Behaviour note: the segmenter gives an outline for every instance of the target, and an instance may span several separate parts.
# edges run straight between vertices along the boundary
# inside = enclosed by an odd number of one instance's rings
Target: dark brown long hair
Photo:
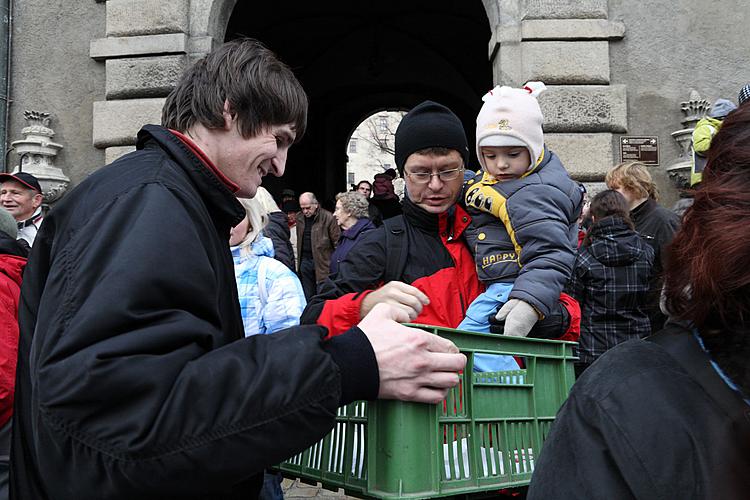
[[[634,228],[632,221],[629,215],[629,210],[628,203],[624,196],[615,190],[608,189],[597,193],[590,202],[589,215],[594,218],[595,223],[606,217],[616,216],[622,218],[627,225],[632,229]],[[592,233],[590,230],[584,238],[582,245],[587,246],[591,245]]]
[[[721,329],[744,330],[750,327],[750,229],[750,102],[729,115],[712,141],[701,188],[696,191],[693,205],[685,213],[682,227],[666,250],[665,281],[665,292],[668,310],[679,318],[692,321],[700,330]]]

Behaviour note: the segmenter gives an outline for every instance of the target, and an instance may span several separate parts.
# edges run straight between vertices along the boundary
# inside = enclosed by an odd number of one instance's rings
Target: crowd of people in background
[[[307,100],[292,73],[258,42],[234,41],[188,72],[164,106],[164,127],[146,126],[139,136],[138,151],[91,177],[47,215],[40,182],[30,173],[0,174],[0,300],[3,307],[0,372],[0,498],[7,496],[9,460],[16,459],[14,489],[39,496],[74,476],[88,487],[105,483],[114,494],[152,492],[223,491],[230,470],[232,492],[258,492],[263,500],[283,499],[279,476],[266,472],[263,481],[250,477],[320,437],[329,427],[338,404],[381,397],[437,403],[466,362],[451,343],[432,340],[398,324],[406,321],[506,335],[577,341],[576,384],[554,427],[537,466],[529,498],[559,498],[561,485],[588,498],[667,497],[678,483],[685,499],[707,488],[730,499],[742,481],[707,464],[732,460],[747,472],[750,445],[710,426],[730,422],[746,438],[750,381],[747,315],[750,280],[744,267],[748,257],[747,208],[750,204],[750,84],[741,90],[737,104],[720,98],[694,130],[691,205],[678,214],[660,205],[658,190],[646,164],[628,161],[611,167],[605,179],[607,189],[594,194],[568,176],[563,163],[544,143],[542,112],[537,100],[545,85],[530,81],[524,88],[497,87],[484,96],[473,145],[480,164],[472,169],[466,134],[458,117],[444,105],[426,100],[406,113],[395,134],[395,169],[390,168],[336,195],[334,212],[324,209],[315,193],[284,189],[276,199],[259,184],[263,174],[283,175],[286,150],[304,133]],[[235,51],[278,78],[279,89],[264,89],[275,109],[259,118],[227,98],[186,121],[191,101],[210,103],[193,85],[222,85],[227,95],[244,91],[218,79],[217,67]],[[277,145],[252,182],[240,175],[225,148],[244,147],[267,133]],[[445,359],[428,363],[429,381],[401,356],[389,366],[379,355],[399,342],[390,335],[413,336],[409,360],[439,352]],[[654,460],[653,448],[674,450],[675,462],[694,472],[687,484]],[[474,356],[476,371],[519,369],[513,356]],[[196,436],[222,436],[184,459],[164,456]],[[178,415],[196,397],[194,392],[214,395],[205,408]],[[113,450],[135,460],[127,470],[113,469],[108,457]],[[133,373],[157,369],[165,382],[132,382]],[[124,417],[111,408],[133,404],[147,417]],[[148,170],[162,161],[170,164],[154,187]],[[233,449],[238,463],[211,462],[222,449]],[[15,386],[21,390],[19,421],[12,436]],[[153,483],[152,464],[137,464],[141,457],[157,461],[163,484]],[[202,473],[181,485],[189,463],[201,464]],[[688,420],[679,398],[700,409]],[[172,222],[157,228],[150,220],[166,213]],[[394,179],[405,180],[403,200],[394,192]],[[43,469],[55,461],[67,464],[46,477]],[[216,392],[228,384],[243,385],[227,396]],[[291,434],[277,450],[274,436]],[[403,381],[393,368],[412,370]],[[85,420],[92,435],[76,429]],[[123,165],[135,173],[124,182]],[[82,455],[93,465],[80,469]],[[144,429],[153,423],[162,436]],[[107,203],[106,213],[89,213]]]

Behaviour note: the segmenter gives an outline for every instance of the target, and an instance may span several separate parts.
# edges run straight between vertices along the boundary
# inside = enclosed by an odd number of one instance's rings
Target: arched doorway
[[[463,121],[470,144],[473,140],[475,115],[481,104],[481,96],[492,87],[492,70],[487,54],[491,32],[487,14],[481,2],[430,1],[408,2],[389,0],[363,3],[337,0],[320,4],[297,1],[278,3],[239,2],[235,6],[226,28],[226,41],[241,36],[251,36],[264,42],[292,67],[309,95],[311,101],[307,135],[291,150],[285,178],[265,181],[271,192],[288,186],[299,192],[312,189],[321,200],[332,198],[345,174],[347,142],[354,127],[376,109],[408,109],[426,99],[438,101],[452,108]]]

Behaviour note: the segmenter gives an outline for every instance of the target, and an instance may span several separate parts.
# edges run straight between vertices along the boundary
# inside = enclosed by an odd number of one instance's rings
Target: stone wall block
[[[539,80],[549,84],[608,84],[610,80],[609,49],[609,42],[605,41],[577,42],[540,42],[522,42],[523,62],[523,81]]]
[[[104,101],[94,102],[93,117],[93,144],[99,148],[107,148],[113,146],[127,146],[135,144],[136,134],[144,124],[161,124],[161,113],[165,98],[152,98],[150,99],[134,99],[115,101]]]
[[[524,20],[521,25],[522,40],[618,40],[623,38],[625,34],[625,25],[621,22],[610,21],[603,19],[549,19],[545,20]]]
[[[588,134],[552,134],[545,134],[545,144],[549,149],[557,154],[573,179],[580,181],[602,181],[608,170],[614,165],[613,134],[608,133]]]
[[[172,33],[187,33],[189,25],[188,16],[189,0],[109,0],[107,4],[106,21],[106,36],[122,36],[145,35]]]
[[[159,97],[166,96],[175,85],[187,65],[187,55],[173,55],[169,56],[136,58],[112,59],[106,61],[106,99],[124,99],[148,97]]]
[[[90,44],[90,57],[96,60],[103,60],[113,58],[151,55],[187,53],[188,47],[188,39],[187,35],[180,33],[169,34],[103,38],[92,40]]]
[[[539,100],[545,121],[544,128],[546,132],[612,132],[623,133],[627,131],[627,113],[625,85],[612,85],[608,86],[590,85],[585,86],[577,85],[568,86],[549,86],[546,92],[541,95]]]
[[[524,0],[524,19],[606,19],[608,15],[608,4],[607,0]]]
[[[135,150],[135,146],[118,146],[114,147],[110,147],[106,148],[105,153],[105,165],[113,162],[118,159],[122,156]]]

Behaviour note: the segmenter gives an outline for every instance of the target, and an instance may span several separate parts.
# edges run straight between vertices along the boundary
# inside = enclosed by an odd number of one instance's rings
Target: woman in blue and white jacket
[[[272,241],[262,234],[266,215],[260,203],[252,199],[239,199],[246,211],[246,218],[231,230],[229,240],[235,267],[238,294],[246,337],[258,334],[269,334],[299,324],[299,318],[306,304],[302,287],[298,277],[284,265],[273,258],[274,252]]]
[[[244,329],[246,337],[258,334],[270,334],[299,324],[300,316],[306,305],[304,293],[298,277],[286,266],[274,258],[274,247],[271,239],[263,235],[262,230],[268,220],[268,214],[258,199],[238,199],[245,208],[246,216],[239,224],[231,229],[229,241],[234,262],[238,294]],[[284,500],[280,475],[268,472],[264,473],[264,482],[259,496],[259,500]]]

